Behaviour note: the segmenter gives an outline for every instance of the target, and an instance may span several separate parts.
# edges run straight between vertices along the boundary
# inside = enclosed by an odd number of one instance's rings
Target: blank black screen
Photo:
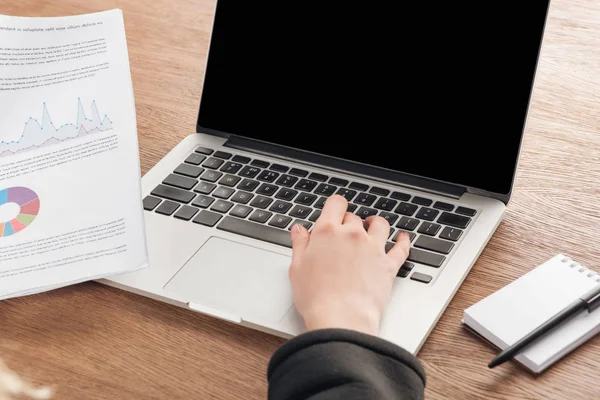
[[[250,138],[502,194],[510,193],[527,112],[548,5],[548,1],[468,2],[386,2],[332,2],[244,1],[218,0],[198,120],[198,130],[206,129]]]

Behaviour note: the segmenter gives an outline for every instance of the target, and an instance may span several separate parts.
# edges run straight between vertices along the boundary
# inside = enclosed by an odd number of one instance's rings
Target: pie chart
[[[5,205],[13,204],[18,206],[19,211],[15,217],[8,221],[0,221],[0,238],[10,236],[23,230],[34,221],[39,211],[40,205],[40,201],[38,195],[31,189],[24,187],[9,187],[11,188],[0,189],[0,208]]]

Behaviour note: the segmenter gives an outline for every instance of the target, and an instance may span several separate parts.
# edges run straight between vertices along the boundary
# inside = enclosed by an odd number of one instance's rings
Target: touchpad
[[[165,291],[172,293],[185,300],[199,305],[212,308],[246,319],[259,319],[268,322],[276,322],[281,320],[293,305],[293,295],[288,275],[291,258],[280,254],[212,236],[164,287]]]

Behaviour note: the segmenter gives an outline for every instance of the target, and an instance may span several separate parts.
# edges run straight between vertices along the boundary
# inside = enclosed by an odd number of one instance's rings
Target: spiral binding
[[[562,264],[569,264],[570,269],[574,269],[577,268],[578,273],[586,273],[586,277],[588,278],[595,279],[595,281],[600,283],[600,275],[596,272],[591,270],[579,263],[566,256],[563,256],[561,260]]]

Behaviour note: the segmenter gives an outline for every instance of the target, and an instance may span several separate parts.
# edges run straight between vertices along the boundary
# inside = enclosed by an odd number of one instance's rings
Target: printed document
[[[148,264],[144,229],[140,182],[140,169],[135,110],[123,17],[120,9],[71,17],[35,18],[0,16],[0,300],[44,291],[84,281],[97,279],[142,268]]]

